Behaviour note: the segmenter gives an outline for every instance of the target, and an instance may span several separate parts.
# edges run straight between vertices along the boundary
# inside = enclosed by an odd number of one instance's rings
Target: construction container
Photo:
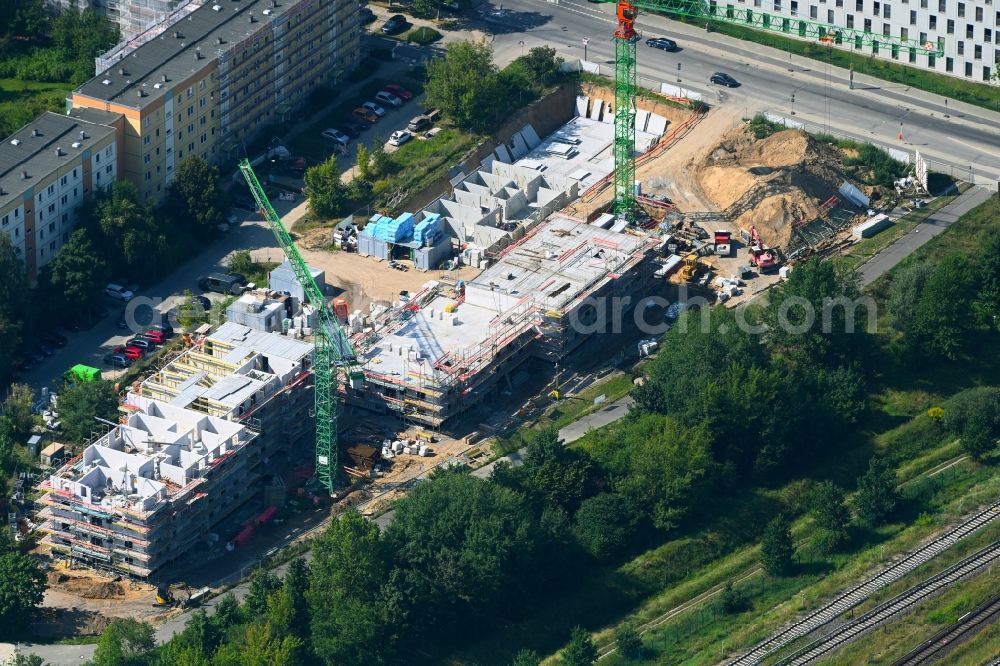
[[[858,239],[868,238],[887,228],[892,225],[892,220],[885,214],[879,214],[856,226],[852,230],[852,236]]]
[[[287,293],[297,299],[299,303],[305,300],[304,291],[289,261],[287,260],[270,272],[268,278],[268,285],[271,290],[281,293]],[[310,266],[309,271],[320,290],[326,292],[325,271]]]

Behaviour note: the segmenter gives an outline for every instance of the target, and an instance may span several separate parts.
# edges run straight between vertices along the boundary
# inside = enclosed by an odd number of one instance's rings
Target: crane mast
[[[750,27],[760,30],[816,39],[828,45],[849,45],[856,49],[869,46],[877,53],[882,47],[898,58],[901,53],[923,55],[933,58],[944,54],[944,39],[939,37],[935,43],[888,36],[867,31],[769,14],[755,9],[727,4],[723,7],[715,0],[617,0],[615,41],[614,172],[614,193],[613,210],[616,215],[630,222],[635,219],[636,205],[635,180],[635,95],[637,78],[635,21],[640,9]]]
[[[269,225],[303,289],[306,300],[315,308],[319,326],[315,327],[314,346],[314,382],[316,443],[315,448],[315,479],[331,496],[337,483],[338,471],[337,435],[338,431],[336,397],[337,367],[341,365],[349,367],[356,363],[356,353],[332,311],[290,235],[270,203],[248,160],[244,159],[239,162],[239,167],[259,208]]]

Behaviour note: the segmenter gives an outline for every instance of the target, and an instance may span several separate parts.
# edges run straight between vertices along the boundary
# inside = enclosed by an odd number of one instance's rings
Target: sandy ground
[[[703,191],[696,174],[697,168],[717,145],[721,135],[740,121],[740,114],[731,109],[717,107],[712,109],[700,123],[662,155],[637,169],[636,179],[641,182],[645,193],[653,195],[665,195],[673,201],[681,212],[717,211],[720,207]]]

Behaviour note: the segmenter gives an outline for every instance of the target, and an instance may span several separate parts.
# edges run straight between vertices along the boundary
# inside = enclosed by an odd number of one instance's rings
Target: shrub
[[[422,26],[409,31],[406,35],[406,41],[420,45],[428,45],[442,39],[443,34],[434,29],[426,26]]]

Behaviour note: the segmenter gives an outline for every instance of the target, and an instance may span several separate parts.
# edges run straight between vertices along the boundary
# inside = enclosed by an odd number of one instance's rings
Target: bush
[[[422,26],[409,31],[405,36],[406,41],[420,45],[428,45],[442,39],[443,34],[434,29],[426,26]]]
[[[777,123],[770,121],[761,114],[757,114],[751,120],[748,127],[749,132],[757,139],[763,139],[777,132],[784,130],[785,127]]]

